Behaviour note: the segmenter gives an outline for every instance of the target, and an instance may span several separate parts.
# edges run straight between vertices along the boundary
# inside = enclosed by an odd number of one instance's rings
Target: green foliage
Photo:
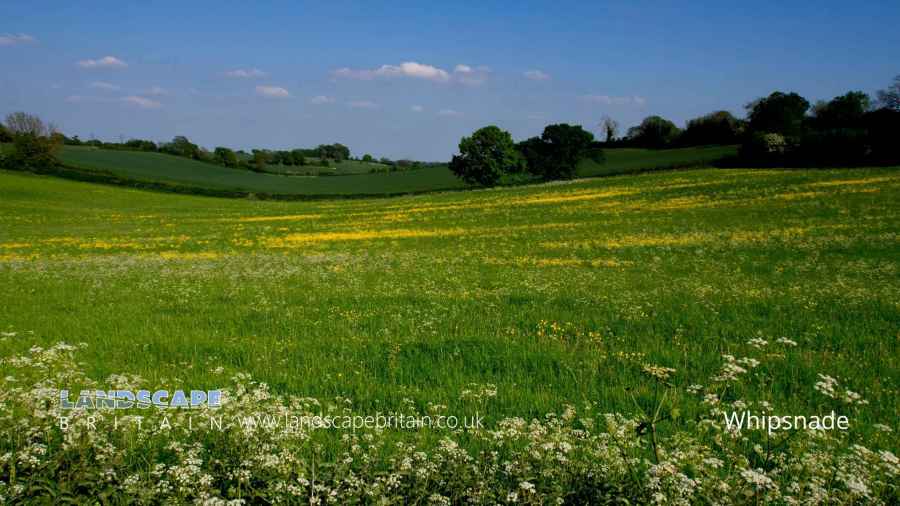
[[[870,99],[864,92],[856,91],[835,98],[828,102],[821,101],[812,108],[812,117],[811,121],[812,127],[818,130],[847,129],[857,129],[862,127],[864,114],[870,109]]]
[[[545,180],[567,179],[574,177],[577,163],[585,156],[594,139],[593,134],[584,130],[581,126],[565,124],[554,124],[546,126],[541,136],[545,156],[545,161],[549,159],[553,163],[545,163],[539,170],[538,174]],[[599,150],[593,150],[595,161],[602,159]]]
[[[305,166],[307,162],[306,163],[306,158],[304,155],[304,150],[299,149],[295,149],[291,151],[292,162],[296,166]]]
[[[544,180],[568,179],[575,176],[578,162],[589,155],[595,163],[603,163],[603,152],[598,149],[589,150],[593,141],[593,135],[579,126],[564,124],[548,125],[544,130],[541,137],[534,137],[518,143],[516,147],[526,161],[528,171]]]
[[[659,116],[651,116],[644,119],[640,125],[636,127],[632,127],[628,132],[628,138],[634,146],[651,149],[662,149],[671,146],[676,140],[680,133],[679,128],[672,122]]]
[[[222,147],[216,147],[213,154],[213,157],[216,162],[226,167],[236,167],[238,163],[238,158],[234,151],[228,148]]]
[[[809,102],[804,98],[796,93],[774,92],[767,97],[758,99],[746,105],[748,116],[749,128],[754,132],[776,133],[786,137],[798,136],[802,131],[805,115],[810,106]]]
[[[176,136],[170,143],[162,145],[159,149],[163,152],[192,159],[199,159],[201,155],[199,146],[190,142],[188,138],[184,136]]]
[[[0,143],[7,143],[11,142],[13,138],[12,135],[6,127],[0,122]]]
[[[783,135],[777,133],[767,132],[754,132],[747,141],[742,145],[740,153],[744,158],[761,162],[772,163],[782,160],[788,147],[788,143]]]
[[[491,125],[475,131],[472,136],[462,138],[459,145],[459,155],[454,155],[449,167],[456,176],[469,183],[485,186],[494,186],[504,174],[520,172],[523,161],[516,150],[511,135],[498,127]]]
[[[371,154],[366,153],[362,158],[362,161],[365,162],[373,162],[374,160],[374,159]]]
[[[136,139],[132,139],[124,143],[124,146],[128,148],[143,151],[149,151],[147,152],[157,151],[158,147],[154,142],[149,140]],[[80,145],[80,140],[76,140],[77,136],[72,140],[71,140],[66,144],[75,145]]]
[[[11,170],[28,171],[41,173],[51,171],[56,165],[55,153],[65,138],[62,134],[56,132],[53,126],[44,123],[39,117],[22,112],[16,112],[7,115],[3,128],[6,138],[12,141],[12,146],[7,155],[0,160],[5,168]]]
[[[727,145],[739,143],[743,130],[742,122],[726,111],[718,111],[690,120],[678,140],[678,144],[684,146]]]
[[[263,150],[258,150],[254,149],[252,153],[252,169],[258,172],[263,172],[267,163],[269,163],[270,158],[268,153]]]
[[[330,159],[339,162],[350,158],[350,152],[349,148],[339,143],[335,143],[330,145],[319,145],[316,149],[318,157],[322,159]]]

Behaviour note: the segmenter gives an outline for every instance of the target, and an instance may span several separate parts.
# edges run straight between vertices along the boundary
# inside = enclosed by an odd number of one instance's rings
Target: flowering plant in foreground
[[[49,348],[33,347],[28,354],[2,358],[0,371],[0,503],[80,501],[219,504],[274,503],[342,504],[351,503],[503,504],[668,503],[678,504],[809,503],[896,504],[900,499],[900,462],[892,451],[848,444],[839,433],[809,431],[770,435],[763,445],[724,424],[722,399],[730,384],[760,364],[754,359],[725,356],[721,370],[707,386],[693,385],[688,388],[708,410],[707,414],[666,435],[656,429],[674,403],[669,380],[677,370],[647,363],[642,368],[657,392],[651,409],[639,408],[636,415],[599,412],[595,406],[569,407],[538,420],[508,418],[480,431],[448,431],[434,441],[390,438],[378,430],[332,435],[332,447],[325,448],[320,434],[302,427],[295,431],[266,430],[236,422],[236,415],[255,413],[315,415],[324,409],[352,413],[351,402],[324,403],[315,399],[275,395],[247,374],[235,374],[215,415],[225,420],[222,430],[188,431],[188,418],[211,414],[203,410],[144,410],[143,431],[91,430],[91,423],[112,413],[73,410],[62,413],[56,402],[61,385],[99,386],[74,365],[79,348],[62,342]],[[860,396],[840,391],[837,380],[824,378],[818,390],[856,404]],[[470,385],[459,395],[479,401],[499,394],[495,386]],[[103,386],[128,389],[141,387],[141,378],[115,374]],[[68,429],[60,430],[58,416],[68,416]],[[761,401],[757,407],[763,412],[771,407]],[[171,427],[162,428],[162,416]]]

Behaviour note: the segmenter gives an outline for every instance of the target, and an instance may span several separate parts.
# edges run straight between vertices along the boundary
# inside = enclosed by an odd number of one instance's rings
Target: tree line
[[[688,121],[683,130],[661,116],[650,116],[618,138],[618,122],[606,116],[600,124],[606,140],[595,141],[593,134],[577,125],[557,124],[547,126],[541,135],[516,143],[509,133],[495,126],[485,127],[462,139],[448,167],[459,177],[473,184],[492,186],[504,178],[535,177],[546,180],[574,178],[578,161],[587,157],[602,162],[603,148],[632,147],[658,149],[707,145],[740,145],[738,159],[732,162],[747,165],[790,166],[804,167],[873,164],[900,164],[900,79],[899,75],[891,85],[877,93],[875,101],[861,91],[852,91],[832,99],[812,104],[798,93],[777,91],[746,104],[746,118],[737,118],[727,111],[717,111]],[[158,144],[149,140],[133,139],[119,143],[107,143],[96,140],[82,141],[76,136],[69,138],[36,116],[20,112],[8,115],[0,127],[0,143],[11,143],[0,165],[13,170],[46,171],[54,167],[56,150],[63,144],[93,146],[106,149],[125,149],[165,153],[220,165],[263,172],[268,165],[301,166],[317,163],[327,167],[329,163],[351,159],[350,149],[339,143],[319,145],[315,148],[280,151],[254,149],[249,152],[221,147],[208,151],[183,136],[177,136],[170,142]],[[404,160],[394,161],[383,158],[378,162],[388,167],[385,171],[416,169],[432,165]],[[366,153],[360,160],[374,163],[374,158]]]
[[[484,186],[494,186],[503,179],[514,179],[524,173],[544,180],[567,179],[575,176],[577,163],[586,156],[602,162],[602,148],[633,148],[662,149],[711,145],[739,145],[739,156],[730,163],[745,165],[790,166],[802,167],[900,163],[900,75],[890,86],[878,92],[876,101],[861,91],[852,91],[832,99],[812,104],[798,93],[777,91],[746,104],[746,118],[738,118],[727,111],[717,111],[689,120],[683,130],[669,120],[657,115],[647,117],[639,125],[629,128],[624,137],[618,137],[619,123],[607,116],[598,124],[605,137],[605,141],[595,141],[592,133],[577,125],[557,124],[547,126],[541,135],[516,143],[509,133],[493,125],[479,129],[459,142],[459,154],[453,156],[450,166],[452,172],[467,182]]]

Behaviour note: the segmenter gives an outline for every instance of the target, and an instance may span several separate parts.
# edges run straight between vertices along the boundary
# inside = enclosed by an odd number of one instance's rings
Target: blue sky
[[[287,148],[342,141],[356,154],[445,161],[454,153],[460,137],[486,124],[497,124],[520,139],[539,134],[545,124],[561,122],[579,123],[599,134],[595,124],[607,113],[627,128],[649,114],[660,114],[681,125],[687,119],[721,108],[743,115],[743,103],[777,89],[799,92],[812,101],[855,90],[873,93],[900,72],[900,2],[843,1],[791,2],[498,2],[486,0],[443,5],[436,2],[180,2],[106,2],[102,4],[7,2],[0,8],[0,114],[21,110],[37,113],[69,134],[112,140],[134,137],[165,140],[181,134],[204,146]]]

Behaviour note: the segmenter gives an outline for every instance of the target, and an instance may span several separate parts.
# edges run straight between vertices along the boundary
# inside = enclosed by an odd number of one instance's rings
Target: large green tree
[[[496,126],[491,125],[478,130],[468,137],[463,137],[459,144],[459,155],[454,155],[449,165],[450,170],[457,176],[467,182],[484,186],[494,186],[504,174],[519,172],[523,166],[523,162],[509,133]]]
[[[777,91],[766,97],[758,99],[746,105],[748,112],[749,127],[751,131],[761,133],[777,133],[783,136],[796,136],[801,133],[805,116],[810,104],[806,99],[794,92],[788,93]]]
[[[727,111],[717,111],[688,121],[687,127],[679,138],[679,145],[689,146],[710,145],[725,145],[738,143],[743,127],[742,122]]]
[[[546,126],[541,136],[544,147],[543,165],[538,174],[546,180],[567,179],[575,176],[577,164],[587,153],[594,139],[593,134],[585,130],[581,126],[565,124],[555,124]]]
[[[655,149],[660,149],[668,147],[677,139],[680,133],[680,129],[672,122],[659,116],[654,115],[646,118],[637,126],[629,129],[628,136],[631,142],[640,147]]]
[[[23,170],[41,172],[49,170],[56,164],[55,153],[62,141],[62,136],[57,133],[54,125],[46,123],[37,116],[21,112],[17,112],[7,115],[5,122],[5,128],[12,140],[13,148],[3,161],[5,167],[12,170]]]
[[[871,103],[869,96],[860,91],[851,91],[844,95],[836,97],[829,102],[820,101],[812,108],[812,123],[816,129],[822,130],[844,128],[857,128],[861,127],[864,115],[870,108]]]

